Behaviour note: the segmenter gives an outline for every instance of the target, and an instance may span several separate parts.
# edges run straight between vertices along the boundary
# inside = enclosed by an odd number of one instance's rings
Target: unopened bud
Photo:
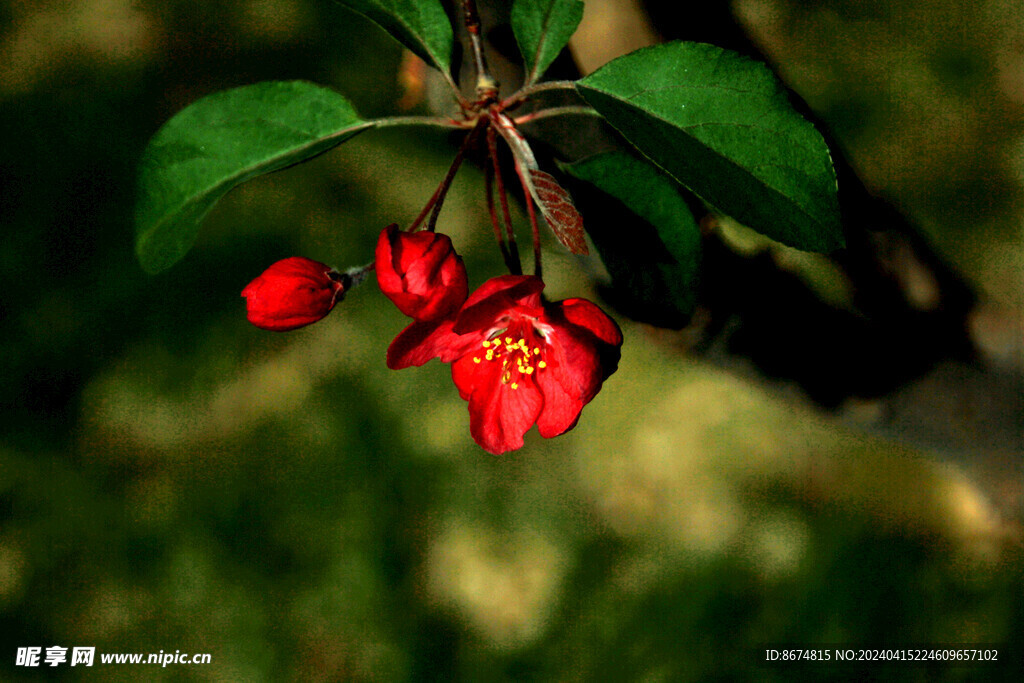
[[[456,253],[450,239],[445,235],[428,231],[412,233],[400,231],[395,224],[384,229],[380,235],[376,249],[375,271],[381,289],[403,313],[419,321],[435,320],[451,314],[465,302],[468,294],[468,286],[466,270],[461,257]]]
[[[247,317],[252,324],[263,329],[275,331],[287,331],[308,325],[326,316],[345,293],[344,276],[324,264],[302,257],[291,257],[274,263],[242,290],[241,295],[246,298]]]

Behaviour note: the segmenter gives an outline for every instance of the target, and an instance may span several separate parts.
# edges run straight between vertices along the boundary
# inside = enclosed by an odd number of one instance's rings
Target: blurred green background
[[[960,462],[867,432],[858,420],[823,414],[783,390],[679,354],[674,336],[621,320],[626,338],[621,366],[570,434],[548,442],[531,433],[523,450],[496,459],[470,440],[465,406],[440,363],[395,373],[384,367],[384,350],[405,319],[370,285],[357,290],[324,322],[283,336],[247,324],[239,290],[271,262],[295,253],[343,267],[368,262],[379,229],[414,217],[445,171],[453,149],[442,133],[422,129],[372,131],[309,163],[250,182],[230,194],[207,219],[197,247],[178,265],[157,277],[144,276],[133,256],[131,215],[135,166],[148,137],[177,110],[209,92],[260,80],[302,78],[337,88],[368,118],[395,113],[401,50],[376,27],[327,1],[231,0],[214,3],[141,0],[0,1],[0,214],[3,220],[0,475],[0,678],[62,677],[224,680],[788,680],[811,671],[765,667],[759,647],[768,643],[1001,643],[1007,658],[1024,652],[1024,571],[1019,513],[994,507],[992,493]],[[870,185],[897,199],[973,282],[1000,323],[993,354],[1017,372],[1020,334],[1022,151],[1024,147],[1024,39],[1014,2],[795,2],[743,0],[737,10],[805,97],[831,123]],[[472,287],[500,271],[474,168],[461,172],[441,220],[468,262]],[[209,666],[97,666],[42,671],[14,667],[17,646],[95,646],[98,652],[210,652]],[[879,668],[814,670],[829,677],[908,680],[1013,680],[1020,670]],[[593,264],[577,264],[551,246],[546,267],[554,297],[581,296]]]

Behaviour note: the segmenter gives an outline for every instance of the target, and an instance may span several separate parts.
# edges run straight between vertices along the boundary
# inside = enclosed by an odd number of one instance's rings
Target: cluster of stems
[[[534,251],[534,275],[541,277],[542,271],[538,216],[530,174],[537,166],[533,152],[516,126],[554,116],[595,114],[592,108],[580,106],[563,106],[544,108],[516,117],[510,117],[506,112],[520,106],[536,93],[559,89],[574,89],[571,81],[555,81],[527,84],[505,99],[499,99],[499,83],[489,72],[480,32],[480,22],[475,0],[461,0],[466,31],[470,40],[476,77],[475,99],[468,99],[449,78],[461,111],[461,118],[403,117],[380,121],[378,125],[390,125],[418,123],[468,131],[448,171],[429,200],[407,229],[410,233],[419,229],[434,231],[442,205],[458,170],[470,150],[482,149],[485,156],[484,165],[486,201],[495,237],[509,272],[518,275],[523,272],[509,207],[508,190],[500,163],[498,137],[502,139],[512,155],[515,172],[522,189],[527,215],[530,222]]]

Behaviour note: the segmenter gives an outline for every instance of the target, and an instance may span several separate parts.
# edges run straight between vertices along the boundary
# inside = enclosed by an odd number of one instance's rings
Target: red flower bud
[[[468,287],[466,270],[461,258],[455,251],[450,239],[445,235],[427,231],[412,233],[400,231],[396,225],[390,225],[381,232],[376,249],[375,270],[380,288],[403,313],[419,321],[435,320],[448,315],[458,309],[468,297]]]
[[[326,265],[303,257],[291,257],[274,263],[242,290],[241,295],[246,298],[247,317],[252,324],[263,329],[275,331],[285,331],[294,329],[316,322],[328,314],[345,292],[341,275]]]

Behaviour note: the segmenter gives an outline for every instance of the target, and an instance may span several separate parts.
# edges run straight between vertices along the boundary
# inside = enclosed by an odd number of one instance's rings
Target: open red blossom
[[[604,380],[616,370],[623,338],[617,324],[596,305],[584,299],[570,299],[553,303],[542,302],[541,293],[545,283],[533,276],[507,275],[490,279],[470,296],[456,316],[428,323],[414,322],[395,338],[388,351],[388,366],[395,369],[422,364],[434,357],[452,364],[452,377],[463,399],[469,401],[470,431],[477,443],[492,454],[499,454],[522,447],[524,434],[536,423],[540,435],[548,439],[574,428],[583,407],[597,394]]]
[[[263,329],[275,331],[285,331],[294,329],[316,322],[328,314],[344,293],[343,276],[326,265],[303,257],[291,257],[274,263],[243,289],[241,295],[246,298],[247,317],[252,324]]]
[[[461,257],[456,253],[449,236],[429,231],[411,233],[400,231],[396,225],[390,225],[381,232],[375,252],[375,270],[380,288],[404,314],[420,321],[434,320],[450,315],[466,300],[468,289],[466,270]]]

